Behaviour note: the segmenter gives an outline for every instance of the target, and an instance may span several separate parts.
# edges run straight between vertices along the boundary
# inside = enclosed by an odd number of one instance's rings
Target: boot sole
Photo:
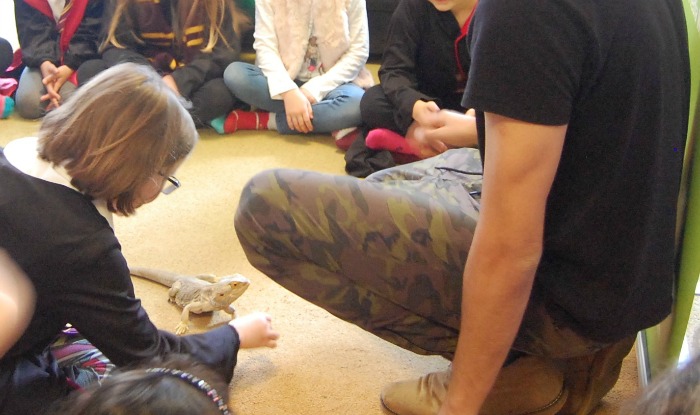
[[[527,412],[513,412],[509,411],[501,414],[492,413],[483,415],[554,415],[558,413],[558,411],[562,409],[568,396],[568,391],[564,385],[557,396],[548,403],[541,407]],[[384,400],[380,397],[381,405],[384,413],[392,415],[402,415],[391,410],[384,402]]]

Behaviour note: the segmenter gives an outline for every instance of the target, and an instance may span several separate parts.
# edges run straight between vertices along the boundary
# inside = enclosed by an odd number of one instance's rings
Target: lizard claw
[[[175,334],[180,335],[182,335],[186,333],[189,329],[187,325],[181,322],[176,326],[175,330]]]

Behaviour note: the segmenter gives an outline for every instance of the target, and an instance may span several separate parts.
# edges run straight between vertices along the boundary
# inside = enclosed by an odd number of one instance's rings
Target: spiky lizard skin
[[[168,287],[169,301],[174,303],[183,308],[180,321],[175,329],[175,333],[179,335],[185,334],[189,329],[189,313],[197,314],[222,310],[235,318],[235,309],[231,304],[244,293],[250,284],[249,279],[242,275],[235,274],[218,278],[211,274],[191,275],[185,275],[165,270],[141,267],[129,267],[131,275],[146,279]]]

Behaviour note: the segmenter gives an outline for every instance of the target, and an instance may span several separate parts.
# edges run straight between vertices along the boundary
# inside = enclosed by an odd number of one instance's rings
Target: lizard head
[[[244,276],[239,274],[236,274],[228,276],[222,277],[218,282],[207,287],[211,292],[212,301],[218,304],[229,305],[241,296],[246,291],[250,284],[250,280]]]

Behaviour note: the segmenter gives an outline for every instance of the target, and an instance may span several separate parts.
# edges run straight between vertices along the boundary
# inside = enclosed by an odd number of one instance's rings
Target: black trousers
[[[236,99],[226,86],[222,77],[205,81],[200,87],[195,89],[187,96],[182,96],[190,102],[189,111],[198,127],[206,126],[212,119],[226,115],[236,108],[244,104]],[[102,59],[97,59],[86,61],[79,67],[77,75],[79,86],[84,84],[101,72],[110,67],[127,61],[151,66],[150,62],[142,55],[135,59],[132,53],[126,61],[118,50],[110,49],[103,54]]]

